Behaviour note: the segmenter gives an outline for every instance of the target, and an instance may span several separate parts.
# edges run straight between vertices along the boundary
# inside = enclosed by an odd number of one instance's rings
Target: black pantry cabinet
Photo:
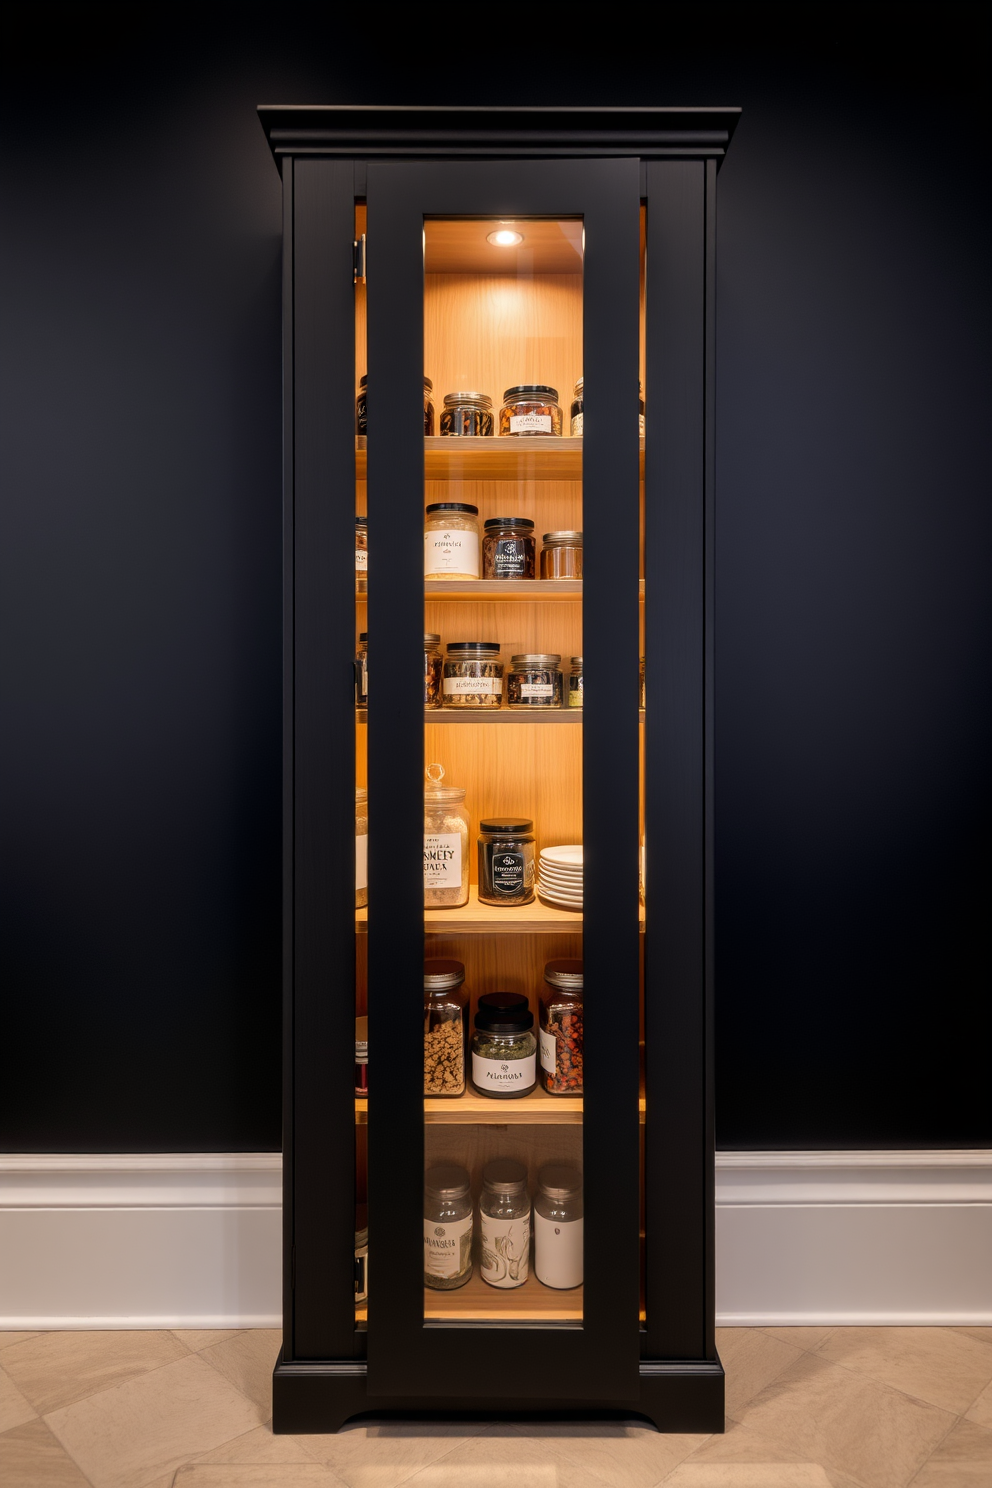
[[[523,109],[331,107],[262,107],[260,111],[284,190],[285,638],[285,1335],[274,1375],[274,1430],[328,1432],[361,1412],[642,1414],[666,1431],[721,1431],[724,1375],[714,1344],[712,761],[715,180],[738,116],[737,109]],[[515,1031],[471,1036],[480,996],[513,992]],[[425,1016],[425,961],[432,976],[465,977],[448,1022]],[[544,1001],[558,961],[572,990],[555,1014]],[[494,855],[478,881],[481,823]]]

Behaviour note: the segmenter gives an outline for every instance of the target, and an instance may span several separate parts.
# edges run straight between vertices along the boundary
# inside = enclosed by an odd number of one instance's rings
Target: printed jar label
[[[526,566],[525,544],[521,539],[506,539],[497,541],[492,557],[493,570],[496,578],[525,578]]]
[[[550,415],[532,414],[525,414],[521,415],[511,415],[510,422],[510,434],[527,433],[535,433],[550,434],[552,430],[552,419]]]
[[[481,1273],[483,1280],[496,1287],[511,1288],[521,1285],[527,1280],[529,1272],[530,1230],[530,1215],[512,1219],[493,1218],[480,1211],[480,1221],[482,1241],[482,1256]]]
[[[535,1272],[539,1281],[548,1286],[561,1289],[569,1289],[580,1285],[583,1280],[583,1219],[564,1222],[545,1218],[535,1211],[534,1216],[535,1242]]]
[[[540,1061],[542,1069],[553,1075],[556,1069],[556,1047],[557,1041],[554,1034],[541,1030],[539,1033]]]
[[[518,895],[525,890],[525,861],[523,853],[507,852],[492,855],[492,889],[495,894]]]
[[[464,1273],[470,1266],[473,1222],[471,1215],[466,1218],[442,1224],[429,1219],[424,1218],[424,1273],[437,1277],[452,1278]]]
[[[356,878],[355,886],[357,890],[363,890],[367,888],[368,879],[367,874],[367,864],[368,836],[366,832],[360,835],[356,835],[355,844]]]
[[[491,694],[502,694],[502,680],[497,677],[444,677],[443,682],[443,691],[445,695]]]
[[[356,572],[367,572],[367,549],[356,548],[355,553],[355,562]]]
[[[536,1053],[517,1059],[502,1060],[485,1058],[473,1052],[472,1059],[472,1079],[477,1088],[482,1091],[506,1092],[515,1088],[526,1090],[536,1083]]]
[[[522,683],[520,689],[521,698],[536,699],[549,699],[553,697],[554,689],[552,684],[538,683]]]
[[[433,531],[424,534],[424,571],[426,575],[449,572],[467,574],[472,577],[479,578],[479,542],[476,534],[456,529],[449,531]]]
[[[424,835],[424,875],[425,887],[460,887],[462,875],[461,852],[461,835],[457,833]]]

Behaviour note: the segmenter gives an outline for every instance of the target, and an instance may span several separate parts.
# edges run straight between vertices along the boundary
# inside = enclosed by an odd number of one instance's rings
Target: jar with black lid
[[[356,405],[356,413],[357,431],[360,436],[367,436],[367,374],[360,377]],[[424,436],[434,435],[435,419],[434,405],[431,397],[433,386],[431,379],[425,376],[423,380],[424,398]]]
[[[464,988],[465,968],[459,960],[437,958],[424,962],[424,1095],[451,1097],[461,1096],[465,1090],[465,1060],[468,1037],[468,997]]]
[[[475,391],[457,391],[445,395],[440,420],[440,436],[480,437],[493,435],[492,399],[486,394]]]
[[[569,691],[568,706],[582,708],[584,699],[583,678],[583,656],[572,656],[571,661],[571,668],[569,678]]]
[[[583,533],[579,531],[561,531],[544,533],[540,563],[541,579],[564,579],[583,578]]]
[[[548,385],[530,384],[507,388],[503,396],[504,405],[500,413],[500,436],[561,436],[563,422],[561,409],[558,403],[558,390]]]
[[[525,653],[512,656],[511,666],[507,673],[507,703],[510,708],[546,707],[561,707],[563,702],[563,675],[560,667],[561,655],[550,653]]]
[[[443,669],[442,694],[444,707],[500,708],[502,704],[503,664],[499,657],[499,645],[495,642],[452,642],[447,645]]]
[[[535,863],[533,820],[505,817],[480,821],[480,836],[478,840],[478,899],[480,903],[503,907],[527,904],[534,901]]]
[[[440,708],[442,704],[441,686],[443,665],[440,649],[440,636],[435,633],[424,633],[424,707],[429,708]]]
[[[499,991],[482,995],[478,1001],[472,1038],[472,1082],[479,1094],[498,1099],[520,1098],[527,1095],[537,1086],[536,1043],[533,1031],[534,1019],[526,998],[518,993]]]
[[[495,517],[485,520],[482,544],[482,575],[484,579],[534,579],[536,566],[536,541],[534,535],[534,521],[518,517]]]

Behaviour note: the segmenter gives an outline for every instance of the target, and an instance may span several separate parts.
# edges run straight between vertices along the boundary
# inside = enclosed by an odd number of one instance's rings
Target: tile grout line
[[[922,1471],[932,1459],[934,1455],[950,1434],[963,1420],[963,1416],[957,1416],[947,1430],[935,1444],[912,1477],[903,1488],[911,1488],[912,1483],[916,1481]]]

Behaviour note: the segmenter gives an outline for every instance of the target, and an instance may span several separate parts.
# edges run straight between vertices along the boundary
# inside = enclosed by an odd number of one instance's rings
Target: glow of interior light
[[[487,241],[496,246],[507,247],[519,245],[523,240],[523,234],[509,229],[499,229],[487,235]]]

